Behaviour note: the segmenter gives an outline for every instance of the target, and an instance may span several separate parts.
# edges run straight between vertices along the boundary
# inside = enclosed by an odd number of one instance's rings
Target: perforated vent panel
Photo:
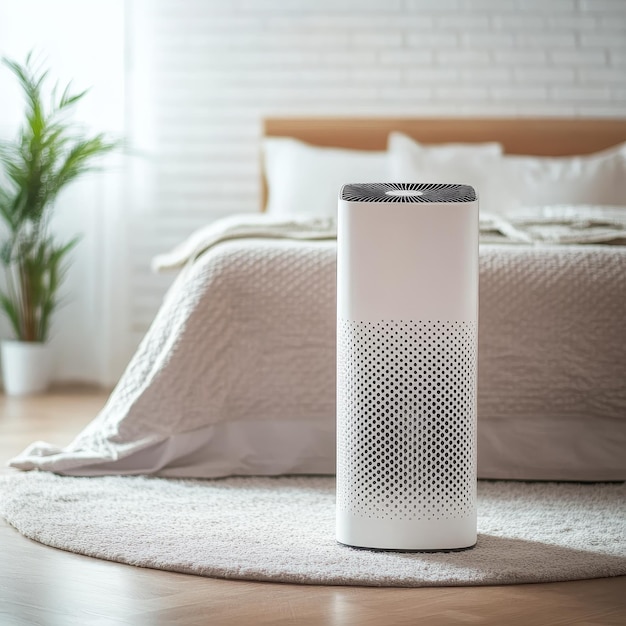
[[[342,200],[358,202],[393,202],[428,203],[439,202],[448,203],[452,202],[459,203],[475,201],[477,197],[474,188],[468,185],[456,184],[396,183],[369,183],[365,184],[347,184],[342,187],[340,194]]]
[[[476,494],[476,432],[477,327],[475,322],[415,321],[356,322],[341,320],[338,325],[338,439],[337,506],[344,510],[367,517],[381,519],[416,519],[435,520],[465,518],[474,510]]]

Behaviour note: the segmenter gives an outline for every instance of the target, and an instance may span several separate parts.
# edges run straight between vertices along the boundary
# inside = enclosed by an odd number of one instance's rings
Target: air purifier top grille
[[[475,201],[477,197],[474,188],[468,185],[458,184],[412,183],[360,183],[358,184],[347,184],[342,187],[340,194],[340,200],[356,202],[381,202],[424,203],[462,203]]]

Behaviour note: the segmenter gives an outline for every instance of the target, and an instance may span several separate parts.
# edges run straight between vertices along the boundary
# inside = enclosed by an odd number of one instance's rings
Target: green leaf
[[[4,311],[8,318],[14,333],[19,340],[21,334],[19,320],[20,316],[17,308],[15,302],[10,299],[4,292],[0,292],[0,308]]]
[[[70,94],[69,89],[72,83],[68,83],[68,84],[59,103],[58,108],[63,109],[67,108],[75,104],[79,101],[88,93],[89,89],[86,89],[76,94]]]

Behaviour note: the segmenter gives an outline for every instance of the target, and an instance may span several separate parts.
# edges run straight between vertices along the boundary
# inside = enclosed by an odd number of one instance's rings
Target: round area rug
[[[140,477],[110,477],[78,478],[31,472],[0,477],[0,514],[25,536],[56,548],[133,565],[214,577],[317,584],[404,586],[482,585],[558,581],[626,574],[626,487],[622,484],[597,484],[478,482],[478,543],[473,550],[445,553],[392,553],[355,549],[338,544],[334,537],[334,477],[233,478],[214,480],[181,480]]]

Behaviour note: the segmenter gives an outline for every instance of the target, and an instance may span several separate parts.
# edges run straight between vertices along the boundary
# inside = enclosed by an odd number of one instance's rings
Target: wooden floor
[[[0,525],[0,625],[5,626],[81,626],[121,624],[154,626],[175,624],[186,625],[326,624],[339,625],[390,625],[419,624],[434,626],[451,624],[538,625],[626,625],[626,577],[562,583],[492,587],[462,587],[407,589],[305,586],[218,580],[133,567],[59,551],[26,539],[1,520]],[[6,461],[34,440],[41,439],[64,445],[95,415],[107,397],[100,391],[74,390],[57,392],[31,399],[10,399],[0,396],[0,464],[5,465]]]

